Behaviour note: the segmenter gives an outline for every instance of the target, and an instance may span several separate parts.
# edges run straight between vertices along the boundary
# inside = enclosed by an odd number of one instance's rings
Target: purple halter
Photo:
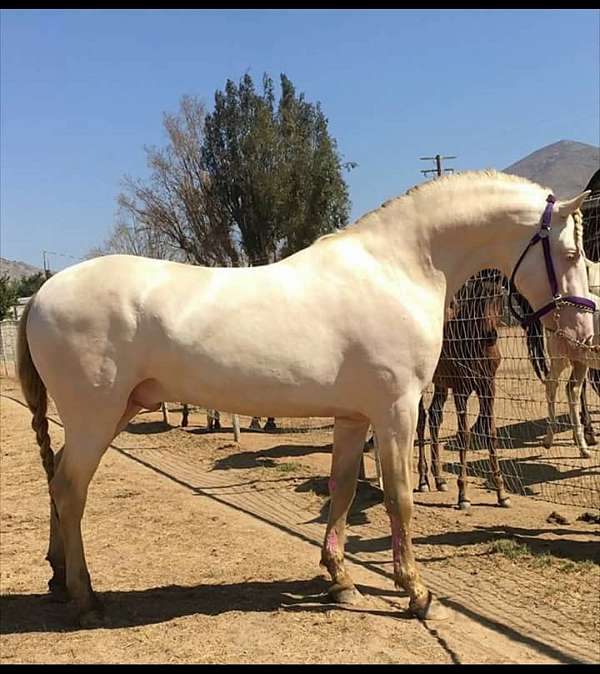
[[[551,217],[555,198],[552,194],[547,197],[547,205],[542,216],[540,230],[534,235],[516,263],[510,279],[509,308],[511,312],[519,321],[524,329],[534,321],[542,317],[559,306],[565,304],[571,304],[592,312],[596,310],[595,302],[589,299],[575,296],[561,296],[559,290],[551,254],[549,238]],[[512,300],[513,294],[517,291],[514,281],[515,275],[527,253],[538,241],[542,242],[546,270],[553,299],[534,313],[526,317],[519,315],[513,306]]]

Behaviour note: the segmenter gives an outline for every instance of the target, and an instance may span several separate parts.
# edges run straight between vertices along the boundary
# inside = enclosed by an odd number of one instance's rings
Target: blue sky
[[[600,13],[596,10],[344,10],[2,10],[1,15],[0,256],[41,266],[43,249],[72,257],[50,256],[53,270],[72,263],[106,238],[113,222],[122,175],[146,176],[144,145],[163,145],[162,112],[176,111],[182,94],[197,95],[211,108],[215,90],[249,72],[258,82],[266,71],[276,80],[283,71],[310,101],[320,101],[344,159],[360,164],[347,176],[354,219],[423,179],[419,169],[430,168],[418,158],[439,153],[458,155],[451,165],[457,169],[502,168],[543,146],[565,138],[600,146]]]

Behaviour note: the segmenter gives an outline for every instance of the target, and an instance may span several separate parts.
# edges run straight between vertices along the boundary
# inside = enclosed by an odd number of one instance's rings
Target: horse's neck
[[[532,234],[544,204],[544,192],[532,186],[500,182],[492,185],[460,185],[453,192],[440,189],[423,191],[410,198],[399,199],[383,209],[376,227],[386,232],[379,238],[380,257],[390,259],[395,255],[404,266],[410,265],[411,275],[432,278],[443,276],[447,297],[451,297],[470,276],[484,268],[497,268],[508,276]]]

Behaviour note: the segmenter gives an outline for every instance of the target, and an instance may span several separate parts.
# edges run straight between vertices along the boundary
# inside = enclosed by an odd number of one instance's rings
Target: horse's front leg
[[[335,418],[331,476],[329,481],[330,505],[328,523],[322,551],[321,565],[327,568],[333,581],[330,594],[334,601],[341,603],[355,603],[360,597],[346,569],[344,562],[345,530],[347,514],[355,494],[362,453],[369,425],[369,421],[365,417],[353,419],[343,418]]]
[[[584,380],[582,384],[580,402],[581,400],[581,415],[580,413],[581,422],[584,428],[584,437],[588,445],[595,446],[597,442],[592,424],[592,421],[587,402],[587,390],[586,381]]]
[[[448,394],[448,387],[436,383],[434,390],[434,395],[429,410],[429,422],[432,458],[432,468],[437,491],[447,491],[447,481],[442,477],[441,466],[439,440],[439,432],[443,419],[443,410]]]
[[[580,406],[582,386],[587,373],[587,367],[583,364],[577,361],[573,363],[572,372],[567,387],[567,393],[569,404],[569,409],[573,432],[573,437],[582,457],[586,458],[590,458],[591,454],[587,446],[582,423],[580,417]]]
[[[548,408],[547,431],[543,443],[544,447],[548,449],[552,447],[554,439],[554,434],[556,430],[556,394],[558,387],[560,374],[565,368],[567,363],[566,359],[555,357],[550,357],[550,369],[545,382],[545,389]],[[548,342],[549,348],[554,343]]]
[[[458,480],[458,505],[460,509],[465,510],[470,508],[471,502],[467,495],[468,474],[467,467],[467,453],[469,445],[469,435],[467,419],[467,410],[468,394],[461,392],[453,391],[458,424],[457,441],[459,446],[460,464],[460,470]]]
[[[418,411],[417,432],[417,438],[419,453],[418,467],[419,477],[418,490],[421,492],[425,492],[430,490],[427,459],[426,458],[425,451],[424,434],[426,422],[426,411],[423,402],[422,396],[419,401]]]
[[[418,617],[427,619],[446,618],[446,611],[434,601],[432,594],[421,581],[414,556],[411,537],[411,522],[413,507],[412,480],[412,451],[416,422],[417,400],[403,400],[397,402],[387,413],[373,420],[378,440],[383,477],[385,505],[391,522],[394,573],[396,586],[405,589],[409,595],[409,610]]]

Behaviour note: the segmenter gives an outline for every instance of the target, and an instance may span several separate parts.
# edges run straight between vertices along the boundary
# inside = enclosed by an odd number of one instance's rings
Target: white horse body
[[[53,505],[48,558],[54,570],[51,590],[68,589],[86,621],[100,609],[87,573],[80,528],[88,485],[109,442],[142,407],[155,408],[163,401],[176,400],[258,416],[335,416],[331,487],[332,498],[322,560],[334,579],[333,595],[342,602],[356,591],[344,565],[345,521],[354,493],[366,432],[371,421],[377,433],[387,509],[390,516],[396,583],[408,590],[411,610],[421,616],[435,616],[435,603],[420,579],[412,550],[410,523],[412,508],[412,451],[419,397],[432,378],[441,349],[445,304],[468,277],[482,268],[497,267],[508,275],[539,225],[548,191],[525,180],[494,173],[477,173],[439,179],[393,200],[340,233],[320,238],[314,245],[274,265],[248,269],[209,269],[125,256],[113,256],[89,261],[63,271],[48,281],[26,308],[19,337],[19,372],[49,481]],[[552,208],[551,247],[560,291],[567,295],[588,296],[584,261],[578,257],[572,214],[586,193],[569,202],[557,202]],[[531,251],[521,264],[515,283],[535,308],[551,300],[541,250]],[[556,316],[567,337],[579,340],[579,352],[592,333],[592,318],[573,306],[564,306]],[[55,401],[65,427],[65,446],[53,462],[45,418],[46,388]],[[554,326],[550,313],[542,321]]]
[[[360,246],[337,236],[312,247],[316,255],[299,254],[271,266],[248,269],[209,269],[131,256],[106,256],[72,267],[50,279],[42,288],[30,313],[28,336],[34,361],[62,414],[70,415],[70,403],[92,396],[119,402],[142,383],[137,400],[149,409],[164,400],[178,400],[258,416],[336,416],[359,413],[369,415],[382,401],[382,395],[395,397],[409,378],[407,368],[416,368],[426,380],[435,364],[439,338],[431,328],[440,326],[445,296],[440,292],[425,293],[405,276],[376,263]],[[362,276],[359,284],[348,286],[347,277]],[[408,299],[419,292],[419,301],[411,308]],[[398,333],[404,343],[399,347]]]

